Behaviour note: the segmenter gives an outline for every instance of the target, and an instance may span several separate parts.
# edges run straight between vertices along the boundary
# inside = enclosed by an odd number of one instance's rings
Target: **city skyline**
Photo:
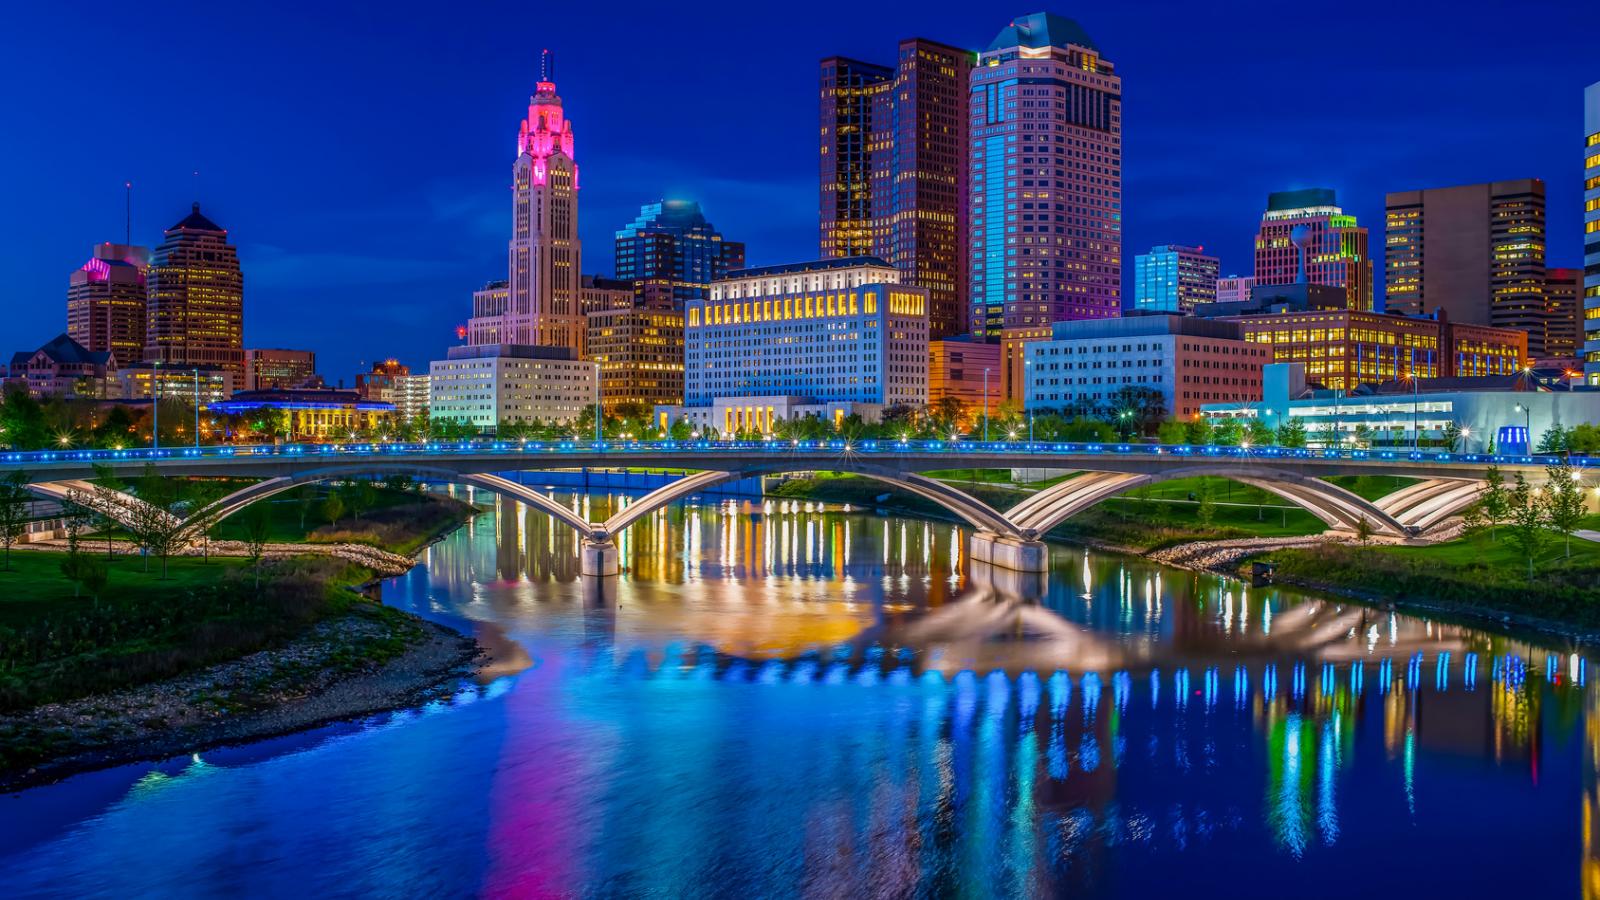
[[[189,24],[151,17],[81,24],[87,34],[113,26],[152,44],[151,52],[113,66],[94,59],[23,99],[12,138],[0,138],[0,158],[40,174],[18,188],[3,241],[12,278],[14,345],[35,346],[63,330],[62,283],[89,245],[123,239],[122,183],[134,181],[132,243],[148,245],[197,198],[237,242],[248,282],[245,344],[316,349],[331,383],[354,376],[360,362],[394,356],[418,366],[452,343],[472,291],[504,269],[506,121],[516,121],[537,78],[538,51],[547,45],[561,56],[561,92],[585,127],[583,232],[587,272],[611,274],[610,236],[646,203],[666,197],[698,200],[723,231],[748,243],[750,266],[811,258],[817,227],[814,143],[816,62],[835,52],[872,59],[910,34],[979,50],[1010,17],[1032,12],[929,7],[913,17],[865,10],[848,34],[828,28],[824,17],[796,19],[791,37],[759,62],[760,80],[740,76],[748,62],[716,53],[695,61],[655,46],[714,48],[742,28],[713,13],[680,24],[644,11],[624,22],[625,33],[656,38],[624,65],[574,39],[578,16],[554,11],[523,41],[497,35],[469,13],[439,34],[396,21],[344,61],[312,59],[306,71],[277,81],[265,57],[293,44],[291,15],[253,31],[250,40],[211,45]],[[1581,170],[1573,159],[1582,134],[1580,91],[1597,76],[1577,54],[1548,53],[1530,64],[1537,91],[1516,90],[1530,124],[1510,135],[1481,113],[1502,90],[1449,52],[1463,41],[1496,33],[1495,11],[1461,11],[1434,33],[1415,33],[1408,64],[1414,104],[1377,103],[1396,70],[1377,64],[1390,42],[1361,23],[1318,24],[1318,36],[1349,58],[1326,77],[1343,85],[1347,108],[1301,112],[1281,102],[1306,85],[1303,71],[1279,84],[1266,75],[1296,59],[1280,38],[1299,28],[1291,10],[1265,19],[1265,7],[1209,11],[1203,20],[1174,5],[1185,39],[1214,38],[1214,51],[1246,54],[1225,80],[1171,59],[1173,36],[1152,31],[1130,12],[1045,6],[1080,21],[1116,63],[1126,85],[1124,289],[1135,250],[1161,243],[1200,243],[1217,252],[1224,272],[1249,273],[1249,249],[1264,192],[1327,184],[1366,227],[1380,223],[1385,192],[1524,177],[1543,178],[1549,187],[1549,266],[1580,266]],[[220,66],[217,90],[239,98],[202,119],[129,134],[83,163],[60,123],[67,97],[112,74],[138,82],[165,55],[180,53]],[[728,92],[717,116],[691,116],[704,139],[648,141],[657,126],[684,117],[681,106],[654,104],[625,83],[671,64],[688,79],[721,73]],[[362,68],[424,43],[434,52],[404,72]],[[1431,152],[1421,137],[1446,125],[1457,138],[1447,158]],[[1402,10],[1384,17],[1395,34],[1429,21]],[[20,24],[48,30],[49,10],[28,10]],[[19,46],[0,67],[26,66],[36,51]],[[1554,41],[1574,40],[1560,24],[1563,8],[1548,16]],[[444,66],[461,69],[440,85],[420,86]],[[403,105],[407,126],[372,127],[395,113]],[[1230,96],[1215,89],[1229,79],[1250,86]],[[306,333],[305,316],[314,313],[322,327]],[[1184,93],[1214,97],[1199,109]],[[252,20],[247,10],[231,14],[235,26]],[[398,166],[414,180],[388,180]]]

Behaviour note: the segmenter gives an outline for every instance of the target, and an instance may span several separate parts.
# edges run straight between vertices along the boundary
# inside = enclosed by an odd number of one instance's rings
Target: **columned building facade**
[[[1001,31],[972,67],[968,100],[970,149],[970,329],[976,336],[997,338],[1003,328],[1047,326],[1056,321],[1118,317],[1121,310],[1121,84],[1113,66],[1076,22],[1050,13],[1039,13],[1018,18]]]

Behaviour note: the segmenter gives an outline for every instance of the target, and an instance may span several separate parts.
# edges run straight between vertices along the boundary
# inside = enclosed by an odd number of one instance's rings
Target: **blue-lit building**
[[[319,389],[274,389],[238,391],[228,400],[211,402],[206,410],[215,415],[256,416],[274,414],[282,416],[290,441],[344,440],[362,431],[377,427],[395,413],[395,405],[390,402],[367,400],[354,390]]]
[[[1136,255],[1134,269],[1134,290],[1126,309],[1134,311],[1192,314],[1197,304],[1216,302],[1220,260],[1204,253],[1204,248],[1178,245],[1157,245],[1148,252]]]
[[[705,298],[710,283],[744,267],[745,248],[743,243],[725,240],[704,215],[698,203],[686,200],[664,200],[643,206],[638,217],[615,234],[615,260],[618,280],[633,283],[636,304],[645,308],[682,310],[686,302]]]

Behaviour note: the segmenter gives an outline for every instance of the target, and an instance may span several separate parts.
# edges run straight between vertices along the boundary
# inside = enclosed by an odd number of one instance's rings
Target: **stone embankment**
[[[409,571],[416,565],[413,558],[367,545],[354,543],[270,543],[263,547],[262,556],[266,559],[307,555],[326,555],[367,567],[381,577],[396,577]],[[205,555],[236,557],[249,557],[249,548],[243,542],[214,540],[205,545],[192,545],[172,552],[172,556],[198,557]],[[62,539],[48,539],[17,546],[13,549],[65,551],[68,543]],[[110,541],[111,552],[126,555],[137,555],[138,547],[129,541]],[[80,548],[86,552],[105,552],[108,542],[96,539],[80,542]]]

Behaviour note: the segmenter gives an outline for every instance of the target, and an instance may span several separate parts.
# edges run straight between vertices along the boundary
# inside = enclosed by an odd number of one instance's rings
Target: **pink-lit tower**
[[[513,174],[513,235],[509,245],[509,293],[503,314],[473,319],[469,325],[471,343],[508,343],[564,346],[579,354],[586,326],[580,303],[580,269],[581,245],[578,235],[578,169],[574,159],[574,134],[555,87],[553,54],[547,49],[541,55],[540,77],[519,130]]]

